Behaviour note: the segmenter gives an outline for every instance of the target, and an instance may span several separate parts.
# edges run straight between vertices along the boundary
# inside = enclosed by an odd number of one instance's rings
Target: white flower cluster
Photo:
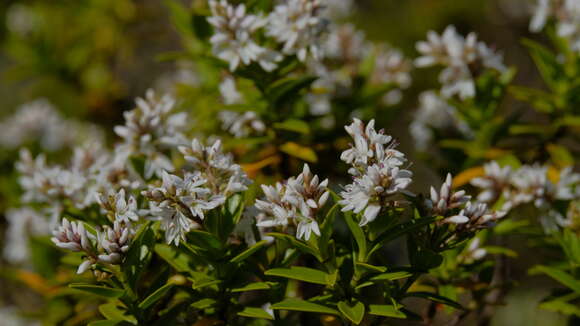
[[[209,0],[212,16],[208,17],[208,21],[214,28],[214,33],[210,40],[213,53],[219,58],[229,63],[230,70],[234,71],[241,65],[248,65],[254,62],[258,63],[264,70],[271,71],[277,68],[277,63],[283,59],[283,55],[296,55],[300,61],[306,61],[309,57],[317,60],[321,58],[322,54],[320,38],[324,30],[325,24],[319,13],[321,6],[318,0],[286,0],[279,3],[269,15],[247,13],[245,4],[233,5],[226,0]],[[268,36],[272,42],[278,42],[280,49],[272,49],[267,45],[260,45],[258,39],[264,35]]]
[[[471,137],[473,133],[469,126],[457,116],[456,108],[448,104],[446,99],[442,98],[434,91],[427,91],[420,94],[419,99],[419,107],[414,116],[414,119],[409,127],[411,135],[418,150],[423,151],[427,150],[432,141],[435,136],[435,130],[438,132],[458,132],[465,137]]]
[[[180,146],[179,149],[183,154],[185,158],[193,167],[193,173],[185,171],[183,177],[163,172],[161,186],[150,185],[148,190],[142,192],[143,196],[149,200],[151,208],[148,213],[153,217],[161,220],[161,228],[166,231],[166,242],[178,245],[180,241],[185,241],[186,234],[193,228],[201,224],[205,217],[205,213],[223,204],[228,196],[246,190],[250,181],[239,165],[235,164],[231,155],[223,153],[220,141],[216,141],[213,145],[205,147],[195,138],[190,147]]]
[[[369,82],[376,85],[388,86],[393,89],[385,95],[385,104],[390,105],[395,104],[401,99],[401,90],[409,87],[411,83],[410,71],[412,66],[410,61],[404,57],[400,51],[383,44],[374,44],[366,40],[363,32],[357,30],[352,24],[330,25],[328,36],[323,44],[324,59],[320,61],[309,61],[308,66],[310,72],[319,77],[312,85],[311,90],[306,99],[310,107],[311,115],[323,115],[331,112],[332,100],[350,95],[355,78],[362,73],[362,64],[371,58],[373,63],[373,70],[369,78]]]
[[[145,178],[149,179],[154,175],[160,178],[163,171],[173,171],[174,167],[171,161],[164,152],[168,147],[185,144],[187,140],[183,134],[186,124],[186,112],[174,113],[175,100],[168,95],[158,98],[152,90],[148,90],[145,98],[136,98],[137,108],[124,113],[125,125],[114,127],[114,132],[124,140],[117,147],[118,155],[145,157]]]
[[[229,67],[231,71],[236,70],[240,64],[247,65],[253,62],[257,62],[265,71],[270,71],[276,68],[276,62],[280,61],[282,57],[279,53],[259,45],[255,39],[255,35],[257,31],[265,26],[268,20],[260,15],[247,14],[245,5],[241,4],[236,6],[229,4],[227,0],[210,0],[209,3],[211,10],[212,16],[208,18],[208,22],[214,27],[214,34],[211,38],[212,48],[213,53],[219,58],[229,63]]]
[[[362,121],[355,119],[353,123],[345,128],[353,139],[354,143],[351,148],[341,153],[341,159],[352,166],[348,172],[354,176],[353,183],[345,186],[344,191],[340,194],[342,198],[339,202],[343,207],[342,211],[352,211],[356,213],[364,212],[359,225],[365,225],[374,220],[383,208],[398,204],[392,200],[393,196],[404,191],[411,182],[412,172],[401,167],[407,162],[403,153],[395,149],[396,143],[392,142],[392,137],[384,134],[382,130],[378,132],[374,129],[374,120],[370,121],[366,127]]]
[[[262,189],[265,195],[265,200],[256,200],[255,207],[263,213],[259,215],[257,226],[267,228],[279,226],[286,227],[290,224],[296,227],[296,237],[299,239],[309,240],[312,232],[320,237],[320,231],[318,223],[316,219],[318,211],[323,208],[327,201],[330,193],[327,189],[328,183],[327,179],[320,181],[317,175],[313,176],[308,165],[304,164],[302,173],[295,177],[290,178],[283,184],[278,182],[275,186],[262,185]]]
[[[569,40],[571,47],[574,51],[580,52],[580,3],[576,0],[538,0],[533,17],[530,23],[530,30],[534,32],[538,32],[543,29],[550,17],[554,17],[556,21],[556,26],[557,34],[561,37]]]
[[[506,70],[503,60],[502,55],[495,52],[484,43],[477,40],[477,35],[471,32],[466,38],[458,34],[454,26],[448,26],[441,36],[431,30],[427,35],[428,40],[424,41],[418,42],[416,48],[423,55],[415,60],[416,67],[425,67],[437,65],[441,65],[446,68],[439,74],[439,79],[442,84],[441,94],[445,97],[450,97],[457,95],[462,99],[470,98],[475,96],[475,72],[482,68],[493,69],[502,72]]]
[[[20,106],[13,115],[0,122],[0,147],[14,149],[32,142],[38,142],[43,150],[48,151],[54,151],[80,144],[86,141],[100,141],[104,138],[101,130],[96,126],[79,122],[74,120],[65,120],[50,103],[44,99],[40,99]]]
[[[507,212],[522,204],[532,203],[544,212],[548,212],[547,216],[553,218],[560,224],[564,223],[564,217],[553,206],[556,201],[571,201],[580,199],[580,174],[573,172],[571,167],[561,170],[555,182],[551,180],[548,166],[532,165],[525,165],[514,171],[509,167],[500,167],[497,162],[490,162],[484,166],[485,176],[472,179],[471,184],[482,189],[478,199],[484,202],[492,204],[501,199],[505,200],[501,209]],[[544,218],[543,222],[552,223]]]

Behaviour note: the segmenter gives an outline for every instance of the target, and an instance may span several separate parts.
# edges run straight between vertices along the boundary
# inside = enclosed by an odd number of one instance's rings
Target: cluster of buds
[[[320,210],[326,203],[330,194],[327,189],[328,183],[327,179],[320,182],[317,174],[313,176],[308,166],[305,163],[302,173],[295,178],[288,179],[285,184],[278,183],[274,186],[262,185],[262,189],[266,197],[265,200],[256,200],[255,207],[262,212],[256,226],[263,227],[273,227],[280,226],[285,227],[289,224],[296,226],[296,238],[309,240],[312,232],[320,237],[320,231],[318,223],[316,219]]]
[[[466,195],[464,190],[456,191],[458,192],[451,193],[452,185],[452,175],[448,174],[445,181],[442,185],[438,193],[434,187],[430,187],[430,200],[426,201],[427,205],[431,210],[433,214],[438,215],[444,216],[450,210],[461,207],[468,202],[471,198],[470,196]],[[455,222],[454,220],[449,222]]]
[[[57,247],[75,252],[82,252],[86,255],[84,260],[77,269],[77,273],[81,274],[90,269],[93,265],[98,263],[111,264],[118,264],[122,263],[123,255],[128,251],[134,231],[130,226],[119,221],[115,221],[113,228],[107,226],[103,226],[104,232],[97,232],[97,237],[86,230],[82,222],[69,221],[68,219],[63,218],[60,225],[53,231],[52,241]]]

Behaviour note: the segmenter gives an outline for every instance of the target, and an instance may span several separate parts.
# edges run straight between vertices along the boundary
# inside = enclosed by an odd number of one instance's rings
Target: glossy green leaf
[[[118,298],[124,295],[125,291],[120,289],[112,288],[104,286],[80,283],[73,283],[69,285],[70,288],[78,290],[89,293],[95,295],[108,298]]]
[[[440,295],[434,293],[426,292],[410,292],[405,295],[408,297],[416,297],[423,298],[455,308],[460,310],[464,310],[464,307],[460,304],[450,299]]]
[[[320,262],[322,259],[317,251],[316,251],[303,242],[297,239],[293,236],[286,234],[273,232],[266,235],[271,236],[279,240],[283,240],[289,243],[292,247],[296,248],[304,253],[310,254],[317,258]]]
[[[209,298],[206,298],[199,300],[191,304],[191,308],[192,307],[196,309],[201,310],[209,308],[216,304],[217,302],[216,300]]]
[[[239,292],[243,292],[261,290],[270,290],[274,284],[277,284],[272,282],[254,282],[256,283],[251,283],[239,288],[234,288],[231,292],[235,293]]]
[[[171,265],[176,271],[181,272],[190,272],[191,270],[190,265],[191,261],[189,257],[177,250],[177,248],[168,245],[162,244],[157,244],[154,248],[155,253],[161,257],[165,261]]]
[[[344,301],[340,301],[337,305],[340,312],[349,320],[356,325],[360,324],[364,316],[365,312],[365,307],[363,303],[358,301],[353,304],[349,304],[348,302]]]
[[[392,305],[369,305],[369,314],[379,316],[395,318],[404,319],[407,317],[406,314]]]
[[[345,212],[343,216],[350,230],[352,235],[356,242],[358,249],[358,260],[360,261],[366,259],[367,245],[367,240],[365,234],[362,229],[354,218],[353,214],[350,212]]]
[[[245,307],[243,310],[237,313],[239,316],[253,318],[272,320],[274,320],[274,317],[264,310],[264,309],[256,307]]]
[[[285,153],[292,156],[303,160],[308,162],[315,163],[318,161],[317,155],[312,148],[305,146],[299,144],[294,142],[287,142],[280,146],[280,150]]]
[[[407,278],[413,275],[411,272],[404,271],[400,271],[398,272],[392,272],[384,273],[374,276],[369,280],[373,281],[392,281]]]
[[[262,248],[268,245],[268,242],[265,240],[263,240],[258,242],[241,253],[236,256],[229,261],[232,263],[239,263],[245,260],[249,257],[251,256]]]
[[[133,316],[128,314],[125,307],[119,306],[116,302],[112,302],[103,304],[98,307],[99,312],[106,318],[109,320],[120,321],[125,321],[131,324],[136,325],[138,324],[137,319]]]
[[[307,301],[298,299],[290,298],[291,299],[286,299],[281,302],[272,305],[272,310],[285,310],[307,312],[311,312],[323,314],[334,315],[340,315],[339,311],[336,310],[327,306]]]
[[[141,309],[146,309],[157,302],[158,301],[169,291],[176,285],[172,283],[168,283],[158,289],[142,301],[138,306]]]
[[[547,275],[576,292],[576,293],[580,293],[580,280],[576,279],[568,273],[562,270],[552,267],[542,265],[538,265],[529,270],[531,274],[538,274],[542,273]]]
[[[331,275],[321,271],[314,269],[305,267],[293,266],[289,268],[276,268],[265,271],[265,275],[271,276],[275,276],[298,280],[311,283],[326,285],[331,285],[334,283],[334,279]]]
[[[276,123],[272,126],[276,129],[291,131],[302,134],[309,134],[310,132],[310,126],[305,122],[301,120],[293,119],[289,119],[282,122]]]

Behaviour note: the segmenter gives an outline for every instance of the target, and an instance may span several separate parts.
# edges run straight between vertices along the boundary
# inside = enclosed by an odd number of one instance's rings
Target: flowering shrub
[[[170,0],[168,7],[184,48],[178,56],[182,71],[165,77],[153,86],[165,91],[148,90],[123,117],[123,121],[109,129],[61,116],[46,99],[25,104],[0,124],[0,146],[19,159],[6,170],[7,180],[18,185],[1,191],[7,226],[3,244],[4,260],[8,263],[2,278],[35,291],[43,308],[25,315],[28,321],[51,325],[385,325],[401,320],[457,325],[472,318],[486,326],[514,285],[506,268],[521,254],[510,239],[523,235],[534,240],[533,245],[551,251],[552,260],[528,267],[530,275],[545,275],[561,284],[539,307],[569,316],[571,324],[580,316],[580,174],[574,172],[579,126],[577,113],[578,9],[574,1],[540,1],[529,28],[536,33],[546,27],[554,49],[530,40],[523,41],[547,86],[547,91],[515,85],[516,68],[505,65],[502,54],[473,33],[464,36],[453,26],[427,33],[427,40],[417,42],[418,57],[413,61],[396,48],[367,40],[363,32],[345,21],[355,2],[338,0],[219,1],[194,1],[190,8]],[[412,68],[431,68],[437,72],[440,89],[421,90],[409,129],[414,145],[408,151],[386,130],[411,84]],[[527,104],[544,119],[525,120],[522,112],[505,112],[504,105],[509,95]],[[423,158],[444,181],[431,186],[415,174],[414,162]],[[37,29],[16,18],[10,26],[20,38]],[[13,308],[2,308],[14,319]]]

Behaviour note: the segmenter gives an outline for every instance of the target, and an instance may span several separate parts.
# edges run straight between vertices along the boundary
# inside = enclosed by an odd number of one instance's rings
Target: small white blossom
[[[124,189],[122,189],[117,192],[111,191],[106,195],[99,193],[97,196],[97,201],[102,208],[106,211],[111,221],[118,221],[126,223],[135,222],[139,220],[137,205],[135,198],[131,195],[127,198]]]
[[[464,208],[456,215],[447,218],[442,222],[448,223],[457,224],[458,232],[465,231],[470,232],[489,227],[491,223],[496,221],[506,215],[506,213],[502,211],[498,212],[493,212],[489,210],[487,204],[481,203],[468,202]]]
[[[484,176],[475,178],[470,181],[471,185],[482,189],[482,190],[477,197],[478,202],[490,203],[495,202],[501,195],[505,188],[509,183],[512,171],[511,167],[507,166],[501,167],[497,162],[493,161],[484,165]]]
[[[45,215],[27,207],[15,209],[10,209],[5,212],[5,218],[7,223],[7,227],[5,232],[4,247],[3,254],[5,259],[10,262],[15,264],[24,263],[28,260],[30,252],[28,248],[30,236],[46,235],[50,233],[49,223]]]
[[[310,57],[315,60],[320,60],[323,55],[321,43],[321,35],[324,31],[325,27],[325,22],[319,15],[322,6],[318,0],[286,0],[276,6],[269,16],[266,33],[284,45],[282,51],[286,55],[296,55],[300,61],[304,62]]]
[[[530,23],[530,30],[533,32],[538,32],[544,28],[549,18],[554,17],[556,21],[556,31],[559,36],[569,41],[573,51],[580,52],[580,3],[576,0],[538,0],[533,17]]]
[[[254,38],[256,31],[262,28],[266,23],[266,19],[260,16],[246,13],[246,8],[244,4],[234,6],[230,4],[225,0],[210,0],[209,3],[212,14],[207,20],[214,28],[214,34],[211,38],[212,48],[213,53],[219,58],[229,63],[229,67],[231,71],[235,71],[240,64],[247,65],[253,62],[258,62],[263,69],[267,71],[271,71],[278,67],[276,63],[282,59],[281,55],[274,51],[263,47],[258,44]]]
[[[222,127],[237,138],[241,138],[253,135],[260,135],[264,133],[266,129],[265,123],[261,120],[255,112],[251,111],[240,113],[233,111],[224,110],[219,113],[219,117],[222,122]]]
[[[230,76],[226,76],[222,81],[219,86],[219,90],[225,105],[239,104],[243,102],[243,98],[241,93],[239,93],[236,87],[235,79]]]

